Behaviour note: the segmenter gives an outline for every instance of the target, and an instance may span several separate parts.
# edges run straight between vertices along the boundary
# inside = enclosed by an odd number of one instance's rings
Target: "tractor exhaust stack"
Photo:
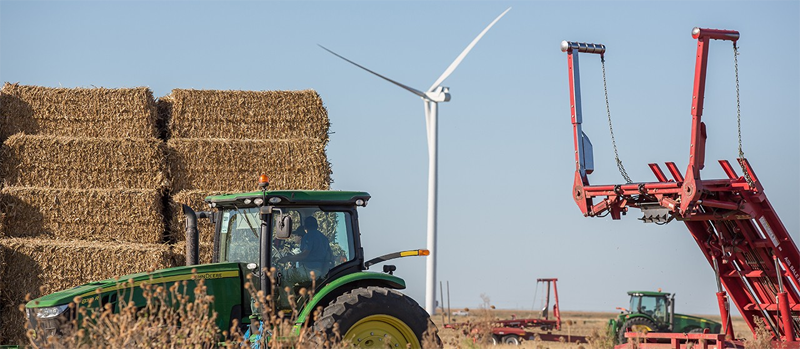
[[[186,219],[186,265],[199,265],[199,233],[197,227],[197,218],[209,218],[212,213],[203,211],[199,212],[195,212],[193,209],[186,205],[182,205],[183,212]]]

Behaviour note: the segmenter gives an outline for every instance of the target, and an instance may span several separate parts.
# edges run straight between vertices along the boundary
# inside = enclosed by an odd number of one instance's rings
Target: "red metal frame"
[[[698,349],[721,348],[732,348],[743,349],[746,347],[741,343],[726,341],[726,335],[722,334],[698,333],[694,334],[676,333],[652,333],[642,334],[630,332],[625,334],[626,338],[639,342],[641,347],[671,349]]]
[[[492,327],[492,334],[499,338],[510,335],[514,335],[526,340],[532,341],[537,339],[541,341],[547,341],[558,342],[562,341],[569,343],[589,343],[585,336],[545,333],[531,332],[519,327]]]
[[[736,43],[740,35],[737,31],[694,28],[692,35],[698,41],[691,110],[692,122],[689,162],[685,179],[673,162],[665,163],[673,178],[668,178],[657,164],[648,164],[658,182],[634,183],[615,185],[590,185],[587,172],[579,160],[578,146],[582,136],[575,100],[580,101],[579,90],[574,78],[578,52],[585,52],[576,48],[568,51],[571,110],[576,153],[576,167],[573,190],[573,198],[583,214],[590,217],[610,214],[613,219],[618,219],[631,207],[643,209],[656,208],[665,216],[644,217],[645,221],[654,220],[663,222],[676,219],[684,222],[707,260],[717,273],[720,287],[717,294],[725,333],[728,340],[735,338],[729,319],[728,300],[732,301],[754,333],[756,328],[755,317],[763,318],[775,341],[783,341],[791,347],[800,347],[796,341],[800,334],[800,257],[797,247],[767,198],[760,182],[749,162],[743,158],[737,159],[745,173],[740,177],[728,161],[718,160],[727,178],[723,179],[700,179],[705,160],[706,126],[702,120],[707,62],[710,40],[724,40]],[[659,338],[675,343],[682,335],[650,334],[650,339]],[[729,347],[735,344],[718,340],[722,347]]]

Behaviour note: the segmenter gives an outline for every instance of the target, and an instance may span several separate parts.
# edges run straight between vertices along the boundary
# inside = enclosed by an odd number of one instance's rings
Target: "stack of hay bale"
[[[0,136],[4,142],[0,151],[0,167],[5,186],[0,190],[0,248],[4,259],[0,273],[1,282],[15,287],[4,287],[0,297],[0,338],[7,342],[20,339],[25,318],[17,309],[28,293],[34,297],[93,281],[150,269],[174,266],[176,262],[169,246],[165,245],[164,191],[168,186],[164,142],[157,137],[155,100],[148,88],[114,89],[67,89],[5,84],[0,95]]]
[[[196,210],[205,210],[204,197],[208,195],[255,190],[258,175],[265,172],[271,178],[270,189],[329,189],[331,170],[325,152],[329,122],[319,95],[313,91],[271,91],[261,92],[177,90],[156,102],[148,88],[116,89],[66,89],[6,84],[0,92],[0,174],[4,180],[0,184],[0,345],[23,342],[25,318],[18,308],[28,294],[35,297],[89,282],[142,271],[185,265],[185,225],[179,204],[187,204]],[[211,262],[213,226],[201,223],[201,263]]]
[[[167,116],[166,132],[169,169],[172,180],[171,195],[172,199],[171,210],[175,213],[171,222],[176,242],[175,254],[183,253],[184,223],[179,204],[186,204],[196,210],[206,208],[203,197],[228,192],[256,191],[258,174],[265,173],[270,179],[270,189],[299,189],[320,190],[329,188],[331,170],[325,152],[328,137],[329,121],[321,99],[315,91],[223,91],[174,89],[169,96],[160,99],[160,107]],[[213,226],[200,222],[200,263],[210,262],[213,239]]]

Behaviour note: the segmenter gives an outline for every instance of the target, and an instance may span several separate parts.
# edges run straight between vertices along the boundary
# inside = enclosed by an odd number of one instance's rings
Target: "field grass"
[[[439,329],[439,335],[442,340],[445,349],[468,348],[516,348],[521,349],[525,348],[532,349],[604,349],[593,347],[599,345],[563,343],[559,342],[541,342],[523,341],[520,346],[502,345],[493,346],[488,343],[476,342],[462,330],[444,328],[449,319],[442,319],[442,313],[438,313],[431,318]],[[608,320],[617,316],[615,312],[599,312],[561,311],[562,325],[560,331],[552,331],[553,334],[583,336],[602,336],[605,332],[605,327]],[[470,311],[468,316],[450,316],[450,323],[479,322],[488,320],[509,320],[514,314],[518,319],[527,318],[540,318],[540,313],[527,310],[509,310],[478,309]],[[742,318],[737,316],[733,318],[733,325],[736,336],[748,340],[752,340],[752,333]],[[716,321],[720,320],[719,315],[697,315]]]
[[[175,345],[202,348],[216,347],[216,339],[223,332],[214,325],[215,314],[208,313],[214,298],[207,296],[201,279],[198,288],[194,290],[197,301],[190,303],[178,283],[170,287],[142,285],[149,300],[145,309],[138,309],[131,304],[123,305],[119,314],[113,314],[110,307],[94,313],[79,309],[85,318],[77,331],[67,330],[60,339],[50,338],[47,342],[31,343],[46,348],[89,348],[99,346],[113,348],[171,348]],[[617,313],[568,311],[562,312],[562,329],[549,333],[566,336],[583,336],[589,338],[589,343],[581,344],[533,340],[523,342],[518,346],[501,344],[493,346],[488,340],[489,326],[477,326],[478,333],[483,333],[482,339],[463,326],[458,329],[446,328],[446,324],[463,323],[481,324],[497,320],[532,318],[539,318],[539,313],[519,310],[496,310],[486,306],[470,310],[470,315],[445,317],[438,313],[432,317],[444,349],[514,348],[545,349],[612,349],[613,345],[605,336],[608,319],[616,317]],[[301,335],[293,341],[272,343],[282,348],[314,348],[321,344],[318,338]],[[748,340],[748,348],[759,349],[752,340],[752,335],[741,317],[734,317],[733,322],[737,337]],[[271,299],[248,285],[248,289],[256,298],[262,312],[269,312]],[[272,328],[283,328],[290,331],[293,319],[271,316]],[[222,347],[235,348],[245,341],[240,333],[235,335]],[[330,348],[350,348],[349,343],[328,343]],[[435,347],[434,342],[429,337],[422,343],[426,347]],[[289,331],[277,337],[292,338]],[[713,320],[719,320],[719,316],[703,316]],[[301,338],[313,338],[305,341]]]

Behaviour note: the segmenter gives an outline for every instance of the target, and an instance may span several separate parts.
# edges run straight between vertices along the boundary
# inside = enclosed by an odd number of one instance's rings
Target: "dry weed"
[[[127,295],[122,291],[117,293],[118,301],[116,306],[110,302],[94,308],[87,307],[80,297],[76,297],[69,305],[71,316],[57,332],[46,337],[42,335],[46,331],[38,325],[29,321],[26,327],[30,346],[34,348],[172,348],[178,347],[209,348],[214,347],[221,334],[215,323],[217,314],[212,311],[214,297],[209,295],[202,279],[198,279],[196,288],[190,289],[187,281],[177,282],[169,286],[144,283],[140,285],[146,303],[142,306],[137,306],[132,300],[132,292]],[[123,283],[130,290],[133,286],[133,280]],[[97,295],[101,294],[102,290],[98,290]]]
[[[301,309],[314,294],[314,283],[308,289],[300,289],[296,294],[288,287],[280,293],[281,299],[288,301],[288,310],[280,310],[285,306],[284,301],[278,302],[278,289],[268,293],[256,289],[254,275],[248,275],[245,287],[251,298],[254,315],[250,317],[249,333],[242,333],[241,328],[235,319],[231,329],[223,330],[216,326],[217,314],[214,310],[214,296],[208,294],[203,278],[195,278],[197,285],[193,287],[190,281],[177,282],[171,285],[144,283],[140,286],[144,302],[135,303],[132,291],[134,287],[133,279],[121,284],[121,290],[116,293],[116,301],[91,308],[77,296],[69,306],[70,317],[62,320],[64,325],[55,332],[47,332],[40,324],[28,322],[26,329],[30,347],[38,349],[131,348],[212,348],[216,347],[235,348],[258,346],[262,348],[279,349],[284,348],[303,349],[320,348],[335,349],[352,348],[353,344],[343,340],[335,324],[332,332],[324,332],[312,325],[322,314],[322,307],[317,308],[305,322],[299,325],[297,320]],[[426,348],[437,348],[443,346],[432,323],[422,339],[422,346]],[[274,286],[276,272],[274,268],[266,273]],[[20,306],[21,311],[25,312],[25,306]],[[103,290],[96,290],[99,296]],[[46,338],[43,333],[51,333]]]
[[[772,349],[772,334],[768,328],[763,318],[759,317],[754,317],[754,321],[756,325],[754,336],[753,340],[745,340],[745,349]]]
[[[588,344],[591,349],[614,349],[615,340],[613,335],[608,335],[611,333],[609,329],[609,325],[606,325],[606,329],[602,331],[596,330],[598,329],[593,329],[590,335],[586,337]]]

